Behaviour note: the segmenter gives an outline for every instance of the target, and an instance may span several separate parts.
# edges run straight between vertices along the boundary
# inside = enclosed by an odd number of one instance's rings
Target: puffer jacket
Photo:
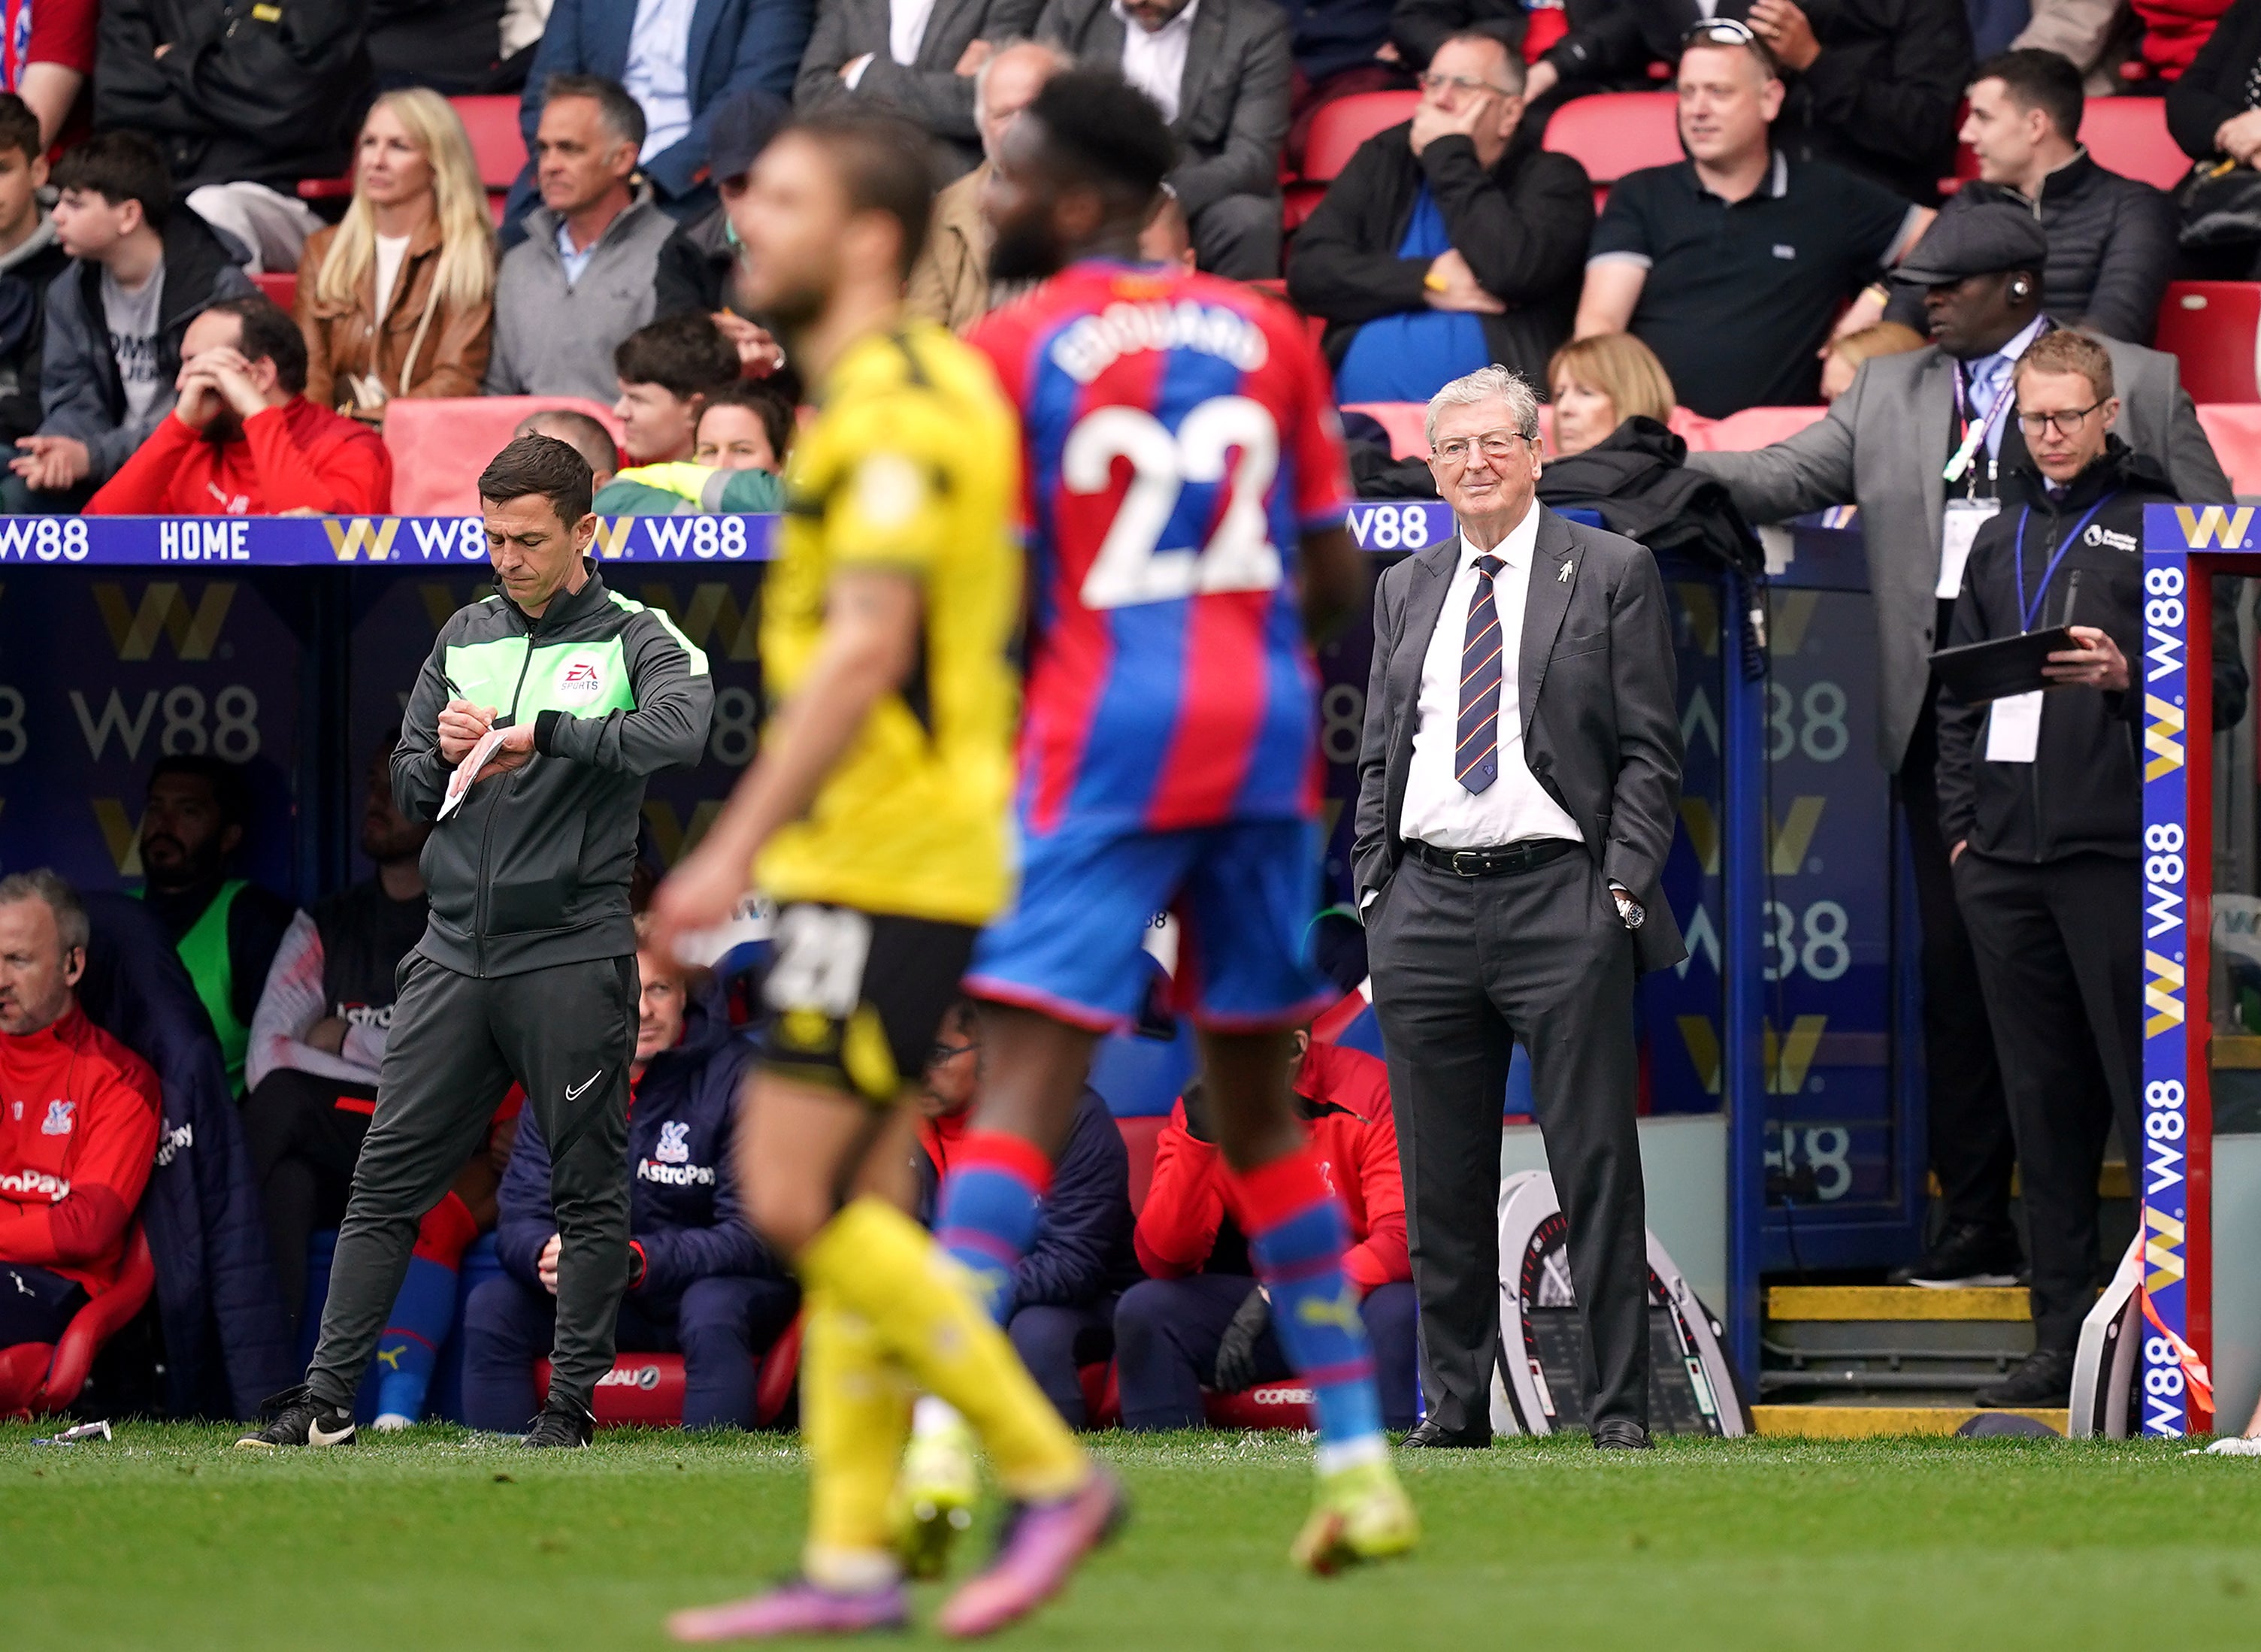
[[[2040,221],[2048,239],[2042,307],[2060,322],[2148,347],[2153,340],[2157,310],[2178,260],[2177,212],[2171,198],[2149,184],[2111,172],[2097,163],[2084,146],[2074,159],[2044,178],[2034,200],[2010,188],[1973,180],[1939,209],[1942,220],[1983,204],[2004,203],[2028,211]],[[1899,282],[1884,318],[1927,333],[1921,287]]]
[[[390,770],[395,798],[410,820],[435,820],[453,766],[440,753],[435,724],[455,684],[473,704],[496,708],[498,725],[534,721],[535,753],[520,769],[476,782],[463,804],[431,834],[420,860],[430,902],[430,922],[417,951],[442,967],[483,979],[635,953],[629,894],[646,777],[659,769],[699,762],[708,732],[714,692],[706,658],[663,614],[612,593],[589,563],[581,590],[556,594],[539,618],[530,618],[500,593],[460,610],[442,627],[413,691]]]
[[[455,398],[479,395],[488,363],[493,320],[492,292],[480,303],[462,306],[433,301],[442,247],[437,220],[427,222],[411,241],[397,281],[398,290],[381,322],[377,318],[374,264],[348,301],[324,301],[315,297],[319,274],[339,232],[327,226],[308,239],[298,268],[295,316],[309,351],[305,398],[318,406],[371,417],[390,397]],[[382,383],[382,399],[359,404],[352,380],[373,375]]]

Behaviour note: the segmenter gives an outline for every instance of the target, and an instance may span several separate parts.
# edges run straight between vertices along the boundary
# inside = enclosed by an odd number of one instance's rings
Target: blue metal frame
[[[1732,575],[1725,585],[1721,615],[1723,792],[1722,1095],[1727,1115],[1728,1302],[1726,1307],[1728,1354],[1749,1393],[1755,1393],[1760,1349],[1760,1282],[1764,1239],[1766,1095],[1763,1066],[1764,985],[1762,949],[1766,839],[1766,676],[1747,659],[1742,615],[1753,606],[1754,589],[1747,580]]]

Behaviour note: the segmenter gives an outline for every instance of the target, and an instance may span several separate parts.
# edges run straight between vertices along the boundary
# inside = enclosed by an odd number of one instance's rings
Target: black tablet
[[[2063,626],[1939,650],[1930,655],[1930,662],[1943,685],[1965,706],[1974,706],[2052,686],[2042,672],[2052,652],[2077,650],[2082,646]]]

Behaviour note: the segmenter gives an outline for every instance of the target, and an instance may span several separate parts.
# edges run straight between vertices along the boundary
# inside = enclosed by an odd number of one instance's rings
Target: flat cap
[[[2049,248],[2045,231],[2031,212],[2005,203],[1996,202],[1942,212],[1891,274],[1895,279],[1927,286],[1954,283],[1969,277],[2018,269],[2041,271]]]

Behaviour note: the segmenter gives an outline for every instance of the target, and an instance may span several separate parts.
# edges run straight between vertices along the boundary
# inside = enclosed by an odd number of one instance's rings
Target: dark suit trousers
[[[1920,919],[1928,1155],[1949,1224],[2006,1228],[2015,1148],[1996,1049],[1970,937],[1957,898],[1940,820],[1934,691],[1928,693],[1897,780],[1905,809]]]
[[[2141,881],[2135,859],[2087,853],[2036,866],[1997,860],[1968,851],[1954,868],[1955,883],[1973,939],[1995,1041],[2000,1049],[2020,1166],[2032,1266],[2031,1308],[2037,1348],[2073,1351],[2082,1319],[2094,1304],[2098,1267],[2098,1182],[2109,1129],[2116,1119],[2140,1179]]]
[[[1421,1313],[1422,1375],[1431,1418],[1450,1430],[1489,1429],[1489,1390],[1499,1345],[1497,1225],[1502,1114],[1511,1047],[1519,1040],[1530,1053],[1536,1112],[1568,1225],[1568,1263],[1587,1336],[1583,1370],[1590,1419],[1648,1420],[1644,1192],[1636,1127],[1638,1064],[1633,1021],[1634,947],[1591,857],[1571,853],[1522,874],[1466,880],[1406,859],[1367,911],[1374,998],[1386,1046],[1407,1200],[1408,1236]]]

